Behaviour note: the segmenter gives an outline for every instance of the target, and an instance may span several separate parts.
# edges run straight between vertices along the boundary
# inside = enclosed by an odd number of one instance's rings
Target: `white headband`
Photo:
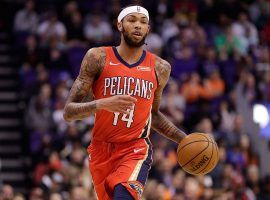
[[[139,13],[144,14],[147,18],[149,22],[149,15],[148,11],[144,8],[140,6],[131,6],[129,7],[128,7],[122,10],[119,15],[118,18],[118,22],[122,22],[120,21],[126,16],[132,13]]]

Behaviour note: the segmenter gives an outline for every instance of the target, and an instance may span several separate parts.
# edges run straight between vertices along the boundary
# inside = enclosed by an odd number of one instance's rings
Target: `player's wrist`
[[[99,100],[95,100],[96,110],[101,110],[102,109],[102,105],[100,101],[100,98]]]
[[[105,104],[104,99],[97,99],[99,100],[95,100],[96,108],[96,110],[100,110],[105,109]]]

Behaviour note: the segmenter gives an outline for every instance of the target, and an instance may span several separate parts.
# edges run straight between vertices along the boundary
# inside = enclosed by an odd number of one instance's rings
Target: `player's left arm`
[[[152,122],[151,126],[155,131],[177,143],[179,143],[186,135],[184,132],[179,129],[161,113],[159,109],[160,107],[160,102],[162,95],[163,90],[167,83],[170,76],[171,69],[171,65],[166,61],[156,56],[155,64],[155,68],[157,76],[158,82],[158,87],[155,92],[154,97],[152,108]]]

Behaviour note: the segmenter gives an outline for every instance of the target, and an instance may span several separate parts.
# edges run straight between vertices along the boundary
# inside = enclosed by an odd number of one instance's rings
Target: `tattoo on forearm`
[[[159,133],[168,138],[178,143],[187,135],[184,132],[179,129],[171,122],[160,112],[155,116],[154,114],[152,121],[152,128]]]
[[[184,132],[179,129],[162,114],[159,110],[161,97],[162,97],[162,93],[164,88],[167,83],[170,76],[171,67],[169,63],[166,61],[158,57],[156,57],[155,69],[158,77],[159,86],[155,92],[155,96],[153,101],[152,112],[152,128],[159,133],[172,140],[178,143],[187,135]]]
[[[71,102],[68,106],[69,106],[69,110],[73,112],[68,112],[72,114],[71,118],[82,119],[88,117],[89,117],[90,114],[95,112],[96,110],[96,102],[94,101],[86,103],[75,103]]]
[[[93,82],[99,77],[102,71],[105,64],[106,56],[105,51],[101,48],[97,48],[88,51],[84,57],[82,62],[80,71],[79,75],[75,81],[70,91],[70,94],[65,107],[64,111],[64,115],[65,119],[70,120],[82,119],[88,116],[96,111],[96,101],[87,102],[83,102],[88,96],[93,97],[92,88]]]

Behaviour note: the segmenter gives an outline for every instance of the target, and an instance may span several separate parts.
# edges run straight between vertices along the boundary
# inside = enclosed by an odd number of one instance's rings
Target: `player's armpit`
[[[106,54],[105,49],[101,48],[93,48],[88,51],[85,55],[81,64],[80,72],[74,83],[72,87],[66,104],[64,110],[63,116],[66,121],[79,120],[88,117],[92,113],[96,112],[96,101],[84,102],[82,101],[88,96],[92,96],[92,87],[93,83],[100,75],[104,67],[106,58]]]
[[[171,68],[170,64],[166,61],[158,57],[156,57],[156,59],[155,68],[159,85],[156,91],[155,90],[155,94],[152,107],[152,121],[151,128],[152,128],[157,132],[170,139],[178,143],[187,135],[182,131],[180,130],[162,114],[159,110],[160,106],[160,102],[162,95],[163,90],[167,83],[170,76]]]

